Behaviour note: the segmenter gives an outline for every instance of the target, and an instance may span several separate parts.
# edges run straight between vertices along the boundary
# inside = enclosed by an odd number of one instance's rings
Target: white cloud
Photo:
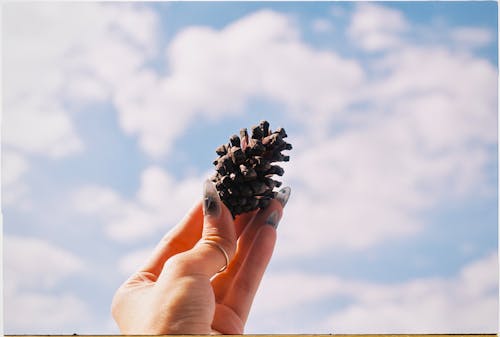
[[[11,3],[3,7],[4,65],[4,91],[3,138],[4,144],[22,151],[56,157],[65,156],[82,150],[84,146],[73,123],[72,112],[68,110],[68,103],[100,101],[110,95],[113,87],[130,76],[154,51],[156,18],[151,11],[138,6],[83,3],[79,4],[45,3]]]
[[[459,46],[467,48],[476,48],[485,46],[493,42],[494,37],[491,31],[483,28],[473,27],[459,27],[452,30],[451,35],[451,39],[456,42]]]
[[[319,253],[332,248],[364,249],[390,239],[412,235],[423,229],[425,224],[418,216],[440,203],[475,196],[494,195],[496,187],[488,181],[486,169],[495,159],[494,154],[488,147],[497,143],[497,73],[495,67],[485,60],[443,48],[424,46],[405,46],[387,53],[375,62],[367,64],[375,73],[356,94],[361,106],[347,109],[345,114],[337,117],[334,122],[348,127],[339,132],[324,138],[310,133],[292,141],[295,147],[291,154],[293,164],[287,166],[285,178],[294,188],[280,231],[279,256]]]
[[[132,252],[122,257],[118,263],[118,266],[121,273],[126,276],[130,276],[135,272],[145,263],[152,253],[155,247],[146,247],[148,248],[143,248]]]
[[[454,132],[454,125],[448,129],[444,128],[438,112],[442,110],[446,113],[451,114],[450,110],[455,108],[456,112],[451,116],[456,116],[455,120],[460,122],[466,117],[473,123],[469,129],[473,132],[478,132],[482,127],[486,127],[488,139],[495,138],[493,134],[495,130],[491,125],[483,123],[489,122],[496,103],[496,80],[495,69],[488,61],[461,53],[455,53],[444,47],[409,46],[397,52],[388,53],[377,66],[381,72],[388,72],[369,87],[370,97],[385,105],[384,109],[395,105],[399,110],[403,110],[403,104],[413,107],[416,99],[424,99],[428,97],[442,100],[435,102],[439,105],[432,109],[432,114],[422,108],[432,108],[433,103],[421,108],[419,114],[432,117],[436,115],[436,128],[432,134],[441,133],[447,134]],[[472,136],[465,133],[464,126],[460,126],[456,136]],[[416,110],[409,113],[415,114]],[[449,115],[445,120],[450,120]],[[443,105],[443,101],[449,105]]]
[[[248,328],[253,333],[327,333],[471,333],[484,332],[491,333],[497,331],[498,305],[498,260],[495,252],[466,266],[457,275],[448,278],[440,277],[416,279],[399,283],[387,284],[380,284],[326,275],[305,274],[297,272],[283,272],[265,275],[253,307]],[[299,308],[316,307],[323,312],[322,305],[338,309],[330,309],[331,313],[318,317],[309,316]],[[289,310],[293,311],[297,310],[302,313],[300,322],[286,314]],[[274,329],[288,325],[289,331]]]
[[[19,101],[11,105],[7,101],[3,119],[4,129],[3,138],[6,145],[11,146],[17,149],[34,153],[42,153],[49,156],[58,157],[63,156],[82,149],[83,144],[76,135],[74,128],[69,117],[58,102],[44,102],[45,97],[34,97],[34,95],[26,99],[19,99]]]
[[[377,64],[362,64],[332,52],[316,50],[301,40],[298,25],[286,15],[267,10],[253,13],[219,30],[203,27],[189,27],[174,37],[165,54],[168,70],[166,77],[143,65],[156,51],[158,17],[150,10],[135,5],[87,4],[10,4],[4,8],[6,43],[4,138],[7,146],[18,151],[8,154],[5,178],[17,185],[29,166],[25,154],[32,153],[61,158],[84,148],[66,103],[73,108],[85,103],[111,100],[117,110],[120,125],[127,134],[136,135],[141,148],[152,157],[168,154],[174,141],[200,116],[214,120],[242,113],[248,100],[256,96],[282,103],[290,123],[304,124],[303,134],[290,136],[294,149],[284,179],[292,183],[293,192],[280,229],[277,257],[309,256],[332,249],[365,249],[388,240],[414,234],[424,227],[417,214],[442,201],[488,191],[484,169],[493,157],[485,147],[497,143],[496,97],[497,69],[484,60],[443,47],[411,47],[401,39],[410,27],[400,12],[373,4],[358,4],[348,31],[354,42],[367,51],[384,51]],[[331,276],[290,273],[268,277],[271,286],[260,302],[263,323],[270,324],[284,308],[296,308],[326,297],[352,297],[352,305],[332,315],[322,328],[325,332],[356,331],[358,321],[366,322],[365,330],[385,332],[392,314],[401,319],[393,328],[420,332],[412,316],[403,314],[399,308],[420,315],[430,331],[449,328],[457,316],[465,330],[491,326],[490,308],[496,303],[488,293],[495,275],[473,277],[493,265],[489,261],[468,267],[455,279],[427,279],[388,286],[345,280]],[[130,199],[105,186],[85,186],[75,194],[73,207],[103,223],[109,238],[128,243],[170,229],[201,194],[202,177],[191,177],[179,182],[162,169],[152,166],[143,171],[139,191]],[[39,276],[41,266],[31,266],[39,255],[14,256],[6,270],[7,290],[39,285],[50,289],[62,279],[82,270],[79,258],[38,241],[13,241],[10,252],[29,243],[51,261],[52,275]],[[19,293],[19,301],[45,313],[62,304],[69,316],[54,316],[56,320],[69,322],[86,312],[85,306],[71,294]],[[491,35],[481,29],[465,28],[452,34],[457,44],[476,48],[491,42]],[[120,272],[128,274],[146,257],[146,249],[126,255],[119,263]],[[10,296],[8,302],[16,316],[22,309]],[[332,126],[349,127],[328,137]],[[443,311],[443,325],[432,319]],[[325,23],[315,22],[319,30],[327,28]],[[473,310],[485,314],[481,322]],[[24,323],[9,315],[11,322]],[[333,16],[346,14],[337,10]]]
[[[213,120],[240,113],[246,102],[254,96],[265,97],[285,104],[291,117],[302,118],[303,111],[310,114],[305,126],[315,127],[315,134],[323,134],[322,128],[337,118],[343,118],[349,104],[359,101],[365,72],[355,61],[344,59],[332,52],[323,52],[312,49],[301,41],[296,23],[286,16],[269,10],[264,10],[248,15],[218,31],[205,27],[190,27],[177,34],[169,46],[166,55],[169,71],[168,76],[162,77],[152,71],[144,69],[136,73],[133,81],[122,81],[117,85],[114,100],[119,113],[120,124],[127,133],[137,134],[142,149],[152,156],[159,156],[168,153],[175,139],[184,133],[197,116],[204,115]],[[398,46],[405,47],[400,35],[409,29],[409,24],[400,12],[379,5],[363,4],[357,6],[348,31],[354,41],[369,50],[385,50]],[[325,22],[316,22],[315,26],[325,29]]]
[[[25,288],[49,289],[54,287],[64,278],[84,270],[84,262],[78,257],[67,251],[57,247],[44,240],[38,238],[17,236],[9,235],[5,235],[3,239],[4,247],[4,285],[6,294]]]
[[[286,208],[277,249],[280,256],[311,254],[322,252],[328,249],[365,249],[375,244],[392,238],[414,234],[422,225],[414,213],[431,202],[426,195],[426,191],[420,191],[419,186],[426,168],[420,156],[412,150],[412,138],[403,132],[392,132],[382,120],[379,124],[338,135],[333,139],[325,140],[305,151],[294,153],[293,164],[286,170],[287,180],[293,185],[292,196]]]
[[[310,125],[319,125],[341,113],[352,97],[349,93],[357,88],[363,77],[363,72],[357,63],[342,58],[334,53],[317,51],[309,47],[300,40],[296,25],[287,16],[266,10],[254,13],[232,23],[219,31],[206,27],[189,27],[177,34],[169,46],[166,54],[170,75],[162,79],[150,71],[141,72],[137,78],[118,89],[116,103],[119,110],[121,124],[128,133],[138,134],[141,147],[150,155],[160,155],[169,151],[174,139],[183,133],[196,116],[203,115],[213,119],[220,119],[226,116],[238,114],[249,99],[256,96],[268,98],[285,104],[291,112],[312,111]]]
[[[333,30],[333,26],[331,22],[329,20],[325,19],[318,18],[312,22],[312,30],[318,33],[322,33],[329,32]]]
[[[2,193],[1,193],[3,205],[19,205],[24,196],[27,191],[27,185],[23,182],[21,178],[25,172],[29,169],[28,164],[24,156],[16,152],[7,150],[2,150],[2,164],[1,171]]]
[[[134,73],[155,51],[157,18],[153,12],[140,6],[125,4],[118,5],[90,3],[69,4],[59,3],[10,3],[3,6],[3,71],[2,144],[8,153],[3,159],[3,181],[3,205],[26,209],[32,205],[28,197],[30,188],[22,179],[23,174],[29,171],[31,154],[59,158],[80,152],[85,148],[73,120],[75,112],[82,104],[103,101],[111,96],[115,87],[122,82],[131,82]]]
[[[25,334],[29,333],[44,334],[52,334],[56,331],[60,334],[71,334],[77,332],[84,327],[91,324],[91,312],[86,303],[81,299],[71,294],[63,294],[59,295],[47,294],[36,292],[23,292],[12,297],[8,296],[5,297],[5,332],[11,334]]]
[[[29,4],[8,4],[4,9],[6,20],[4,24],[7,41],[12,45],[4,61],[20,72],[18,74],[9,69],[8,75],[9,91],[13,99],[21,93],[41,93],[54,99],[54,90],[61,89],[63,77],[70,76],[83,72],[98,81],[115,84],[128,74],[155,51],[157,18],[153,12],[145,7],[128,4],[123,5],[82,3],[78,4],[63,4],[34,3]],[[39,78],[35,75],[47,73],[53,76],[50,82],[45,78]],[[44,84],[43,88],[38,86]]]
[[[3,239],[4,249],[4,283],[4,298],[5,328],[8,333],[54,332],[53,328],[64,329],[65,334],[74,332],[73,327],[81,327],[90,321],[91,314],[85,302],[76,296],[68,292],[58,293],[57,288],[64,279],[84,271],[85,265],[80,258],[67,251],[53,245],[46,241],[39,238],[5,235]]]
[[[437,278],[416,280],[398,285],[369,286],[361,285],[362,289],[356,289],[356,303],[349,306],[344,310],[331,316],[328,321],[336,331],[350,333],[362,331],[368,333],[395,333],[399,332],[412,333],[460,333],[495,332],[498,328],[498,260],[495,252],[490,255],[464,267],[459,275],[450,279]],[[364,322],[361,328],[359,322]]]
[[[329,13],[330,15],[335,18],[341,18],[346,16],[347,14],[347,12],[345,8],[336,4],[334,7],[333,5],[329,11]]]
[[[73,206],[76,210],[93,217],[103,223],[106,234],[113,239],[121,241],[129,241],[146,237],[156,230],[161,220],[151,210],[150,212],[140,205],[128,200],[124,199],[114,191],[109,188],[101,186],[87,186],[79,189],[73,199]]]
[[[437,155],[421,150],[422,139],[415,136],[416,125],[407,120],[407,115],[381,117],[378,121],[337,135],[332,139],[324,140],[305,149],[293,151],[293,165],[287,166],[286,179],[292,186],[292,195],[286,208],[277,249],[279,256],[284,257],[292,255],[317,254],[329,249],[364,249],[391,239],[412,235],[423,229],[426,223],[420,220],[419,215],[440,202],[495,192],[486,179],[484,170],[493,160],[492,154],[482,147],[458,146],[456,138],[440,144],[448,150]],[[486,127],[482,136],[480,127],[470,141],[488,143],[490,137]],[[427,136],[434,124],[430,118],[427,125],[421,125],[422,136]],[[445,123],[453,124],[455,116]],[[492,124],[496,118],[491,114]]]
[[[45,24],[49,24],[44,16],[52,13],[43,10],[37,11],[33,6],[4,6],[4,53],[3,58],[5,63],[4,76],[5,103],[3,117],[5,143],[29,151],[48,151],[53,155],[77,150],[81,147],[81,143],[75,134],[66,112],[62,109],[61,104],[55,97],[57,91],[62,85],[62,70],[54,69],[57,64],[59,54],[63,52],[58,46],[43,40]],[[61,149],[59,144],[65,144],[62,139],[69,140],[71,145]],[[55,37],[54,41],[58,41],[59,37]]]
[[[157,17],[150,10],[134,5],[64,4],[12,4],[6,8],[6,65],[5,82],[6,94],[5,143],[23,151],[54,156],[64,156],[81,150],[84,146],[75,129],[71,115],[64,103],[65,98],[72,105],[111,98],[118,112],[120,125],[126,133],[138,135],[138,141],[144,151],[153,156],[160,156],[168,152],[174,140],[181,135],[199,113],[215,119],[238,113],[250,97],[263,96],[283,103],[293,111],[314,111],[316,117],[310,124],[319,124],[332,118],[332,114],[340,114],[349,102],[350,92],[356,89],[363,77],[362,69],[354,62],[344,59],[333,53],[316,51],[300,41],[297,25],[287,16],[267,10],[251,14],[218,31],[205,27],[190,27],[176,35],[166,54],[169,70],[168,76],[162,77],[143,66],[156,50]]]
[[[408,29],[409,25],[405,19],[401,12],[376,4],[364,3],[357,5],[356,10],[352,16],[348,32],[355,44],[368,51],[379,51],[397,47],[402,43],[400,35]]]
[[[144,170],[141,176],[141,184],[134,199],[128,200],[124,198],[111,189],[103,186],[85,186],[76,191],[72,201],[74,209],[85,214],[95,217],[104,223],[106,234],[112,239],[124,242],[129,242],[147,237],[160,230],[165,231],[183,218],[184,213],[191,208],[197,198],[201,198],[203,177],[190,177],[180,181],[175,181],[169,174],[159,167],[151,166]]]
[[[218,31],[205,27],[189,27],[174,38],[167,51],[170,74],[163,78],[149,70],[141,70],[133,80],[118,85],[115,98],[121,123],[127,133],[137,133],[143,149],[154,156],[165,153],[176,138],[188,128],[194,117],[202,113],[216,119],[238,112],[250,97],[260,95],[285,104],[290,118],[305,124],[304,134],[294,139],[293,165],[289,165],[285,179],[294,184],[294,193],[284,220],[288,223],[283,231],[280,254],[314,253],[331,246],[364,249],[388,239],[414,234],[424,227],[417,215],[440,201],[487,191],[484,169],[492,157],[484,146],[496,142],[496,71],[487,61],[441,48],[400,44],[400,48],[387,53],[376,62],[365,66],[374,72],[373,78],[366,78],[363,70],[355,61],[343,59],[333,53],[316,51],[302,42],[293,21],[281,14],[270,11],[260,11],[247,16]],[[136,200],[125,200],[106,188],[90,189],[84,199],[93,201],[109,195],[112,207],[97,207],[108,225],[106,230],[111,237],[127,240],[152,233],[166,223],[176,221],[169,214],[181,215],[165,206],[174,200],[167,191],[181,191],[169,176],[153,169],[145,176]],[[350,29],[351,34],[368,34],[372,31],[387,34],[398,34],[408,29],[408,24],[400,12],[373,4],[357,5]],[[325,137],[332,122],[351,126],[348,130],[330,137]],[[318,230],[303,232],[303,222],[318,224]],[[299,237],[303,243],[299,249],[293,244]],[[314,174],[302,174],[314,166]],[[366,108],[351,108],[360,102]],[[181,205],[189,205],[188,198]]]
[[[484,189],[483,172],[486,162],[492,158],[485,146],[497,143],[497,80],[496,69],[487,61],[467,55],[452,52],[443,48],[407,47],[401,52],[388,55],[383,63],[388,75],[372,83],[369,89],[377,107],[393,114],[394,129],[399,128],[412,135],[415,146],[424,155],[424,159],[435,164],[450,165],[448,172],[457,171],[456,192],[465,192],[475,188]],[[439,174],[440,167],[435,167],[434,174]],[[443,178],[450,177],[447,173]],[[421,65],[415,69],[415,64]]]

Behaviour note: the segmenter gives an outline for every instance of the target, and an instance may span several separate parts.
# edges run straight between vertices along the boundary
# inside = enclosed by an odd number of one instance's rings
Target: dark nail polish
[[[278,191],[276,196],[275,199],[279,201],[284,208],[287,203],[290,196],[291,190],[291,188],[290,187],[284,187]]]
[[[274,210],[267,218],[265,223],[275,228],[275,230],[278,226],[279,222],[279,214],[277,210]]]
[[[220,204],[221,201],[214,184],[210,180],[206,180],[204,186],[204,191],[203,212],[205,216],[218,217],[220,213],[221,209]]]

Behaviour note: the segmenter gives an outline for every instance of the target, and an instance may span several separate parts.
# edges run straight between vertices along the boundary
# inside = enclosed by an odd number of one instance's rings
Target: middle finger
[[[233,258],[229,264],[227,270],[222,273],[216,275],[212,280],[212,284],[217,302],[222,303],[228,290],[232,287],[232,284],[237,274],[244,262],[247,258],[259,229],[263,226],[270,215],[275,210],[281,211],[282,207],[278,201],[272,200],[268,207],[266,209],[258,211],[250,222],[246,224],[237,242],[236,252]]]

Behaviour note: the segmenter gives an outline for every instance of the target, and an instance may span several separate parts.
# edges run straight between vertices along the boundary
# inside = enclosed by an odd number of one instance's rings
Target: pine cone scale
[[[280,187],[282,183],[273,179],[273,175],[283,176],[284,172],[283,168],[278,165],[271,165],[271,163],[289,161],[289,155],[283,155],[280,151],[292,149],[292,145],[283,140],[287,135],[283,127],[271,132],[268,121],[261,121],[259,125],[252,127],[250,137],[246,128],[240,129],[240,136],[232,135],[227,143],[216,148],[215,152],[219,156],[214,162],[216,174],[212,178],[222,200],[232,213],[233,217],[239,214],[257,209],[267,207],[270,201],[275,195],[274,188]]]

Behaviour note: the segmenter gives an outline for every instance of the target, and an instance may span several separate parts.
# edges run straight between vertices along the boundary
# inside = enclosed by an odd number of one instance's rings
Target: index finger
[[[170,257],[177,254],[191,249],[202,236],[203,219],[202,202],[198,201],[178,224],[167,233],[164,236],[157,245],[148,260],[138,272],[151,273],[157,278],[161,272],[164,264]]]

